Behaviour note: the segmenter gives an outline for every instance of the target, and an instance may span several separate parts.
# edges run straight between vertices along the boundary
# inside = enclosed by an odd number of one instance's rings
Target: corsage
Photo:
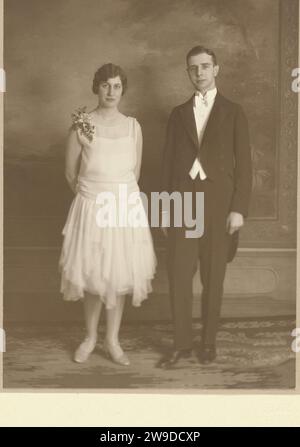
[[[86,111],[86,106],[85,106],[81,108],[79,108],[75,111],[76,112],[71,114],[72,120],[72,129],[75,130],[79,130],[81,134],[85,136],[89,141],[92,141],[94,133],[95,133],[95,127],[91,122],[91,118],[87,112]]]

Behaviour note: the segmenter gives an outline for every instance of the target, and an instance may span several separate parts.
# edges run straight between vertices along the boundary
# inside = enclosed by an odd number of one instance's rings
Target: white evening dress
[[[157,262],[147,216],[141,201],[141,196],[134,172],[137,160],[137,129],[138,123],[134,117],[126,117],[128,125],[125,136],[114,138],[105,137],[105,126],[95,124],[96,131],[91,142],[83,135],[76,131],[82,148],[79,172],[77,177],[76,194],[71,204],[65,224],[62,231],[63,243],[59,261],[59,271],[61,275],[61,285],[60,290],[65,301],[76,301],[84,298],[85,291],[98,296],[107,308],[113,308],[119,295],[131,294],[133,306],[140,306],[142,302],[152,290],[151,282],[155,273]],[[115,221],[118,225],[99,225],[99,212],[107,223],[104,211],[108,202],[97,203],[97,195],[103,192],[114,195],[116,207],[106,207],[108,214],[112,209],[116,210]],[[123,221],[124,225],[119,225],[119,217],[129,215],[137,217],[137,221],[132,218]],[[123,195],[119,195],[120,187],[127,192],[127,198]],[[127,200],[129,196],[135,200]],[[134,192],[136,196],[129,195]]]

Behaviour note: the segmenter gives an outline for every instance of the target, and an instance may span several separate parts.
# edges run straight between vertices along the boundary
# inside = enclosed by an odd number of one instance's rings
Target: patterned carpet
[[[184,389],[206,390],[235,389],[267,390],[274,389],[291,389],[295,387],[295,355],[291,349],[292,338],[290,333],[295,326],[294,318],[274,318],[260,320],[225,320],[221,323],[217,341],[218,357],[212,364],[205,366],[199,364],[196,355],[183,361],[171,370],[163,370],[156,368],[157,361],[171,346],[172,326],[168,323],[137,324],[123,327],[121,336],[122,344],[132,363],[128,368],[116,365],[104,357],[101,347],[102,330],[99,334],[99,343],[87,363],[80,365],[72,361],[72,354],[83,335],[82,328],[71,326],[49,326],[45,327],[31,326],[6,326],[6,352],[4,356],[4,388],[31,389],[113,389],[177,390]],[[194,322],[195,343],[195,352],[200,343],[201,323]]]

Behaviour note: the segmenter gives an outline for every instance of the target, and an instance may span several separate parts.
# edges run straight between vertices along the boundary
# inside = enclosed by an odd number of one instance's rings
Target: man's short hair
[[[213,61],[213,65],[217,65],[217,59],[215,54],[214,51],[203,46],[199,45],[194,47],[187,53],[186,59],[186,63],[188,64],[189,58],[196,55],[205,53],[211,56]]]

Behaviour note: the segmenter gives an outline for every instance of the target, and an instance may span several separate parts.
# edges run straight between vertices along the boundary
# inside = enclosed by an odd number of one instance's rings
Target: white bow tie
[[[195,95],[195,107],[198,108],[203,106],[203,104],[206,108],[208,105],[208,101],[206,96],[203,97],[202,95]]]

